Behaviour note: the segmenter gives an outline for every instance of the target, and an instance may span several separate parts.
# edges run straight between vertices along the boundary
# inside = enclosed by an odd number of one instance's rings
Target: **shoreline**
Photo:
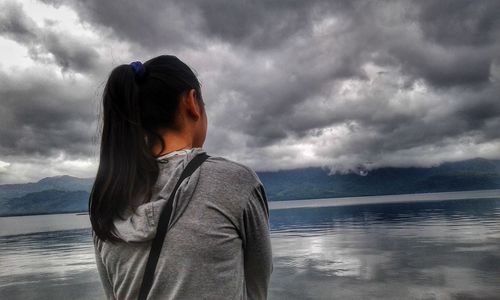
[[[351,206],[356,205],[382,204],[401,203],[424,202],[438,201],[465,200],[493,199],[497,198],[500,199],[500,189],[494,189],[492,190],[455,191],[451,192],[425,193],[385,195],[368,196],[348,197],[332,198],[312,199],[298,200],[270,201],[268,202],[270,210],[288,209],[297,208],[320,207]]]

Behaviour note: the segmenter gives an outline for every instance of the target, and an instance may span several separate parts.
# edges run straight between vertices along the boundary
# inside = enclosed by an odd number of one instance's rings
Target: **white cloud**
[[[51,157],[36,157],[36,156],[20,158],[14,157],[5,157],[9,162],[0,161],[0,179],[2,183],[35,182],[42,178],[46,177],[62,175],[68,175],[80,177],[94,177],[97,169],[97,161],[92,158],[78,158],[74,159],[67,157],[65,153],[60,153],[59,155]]]

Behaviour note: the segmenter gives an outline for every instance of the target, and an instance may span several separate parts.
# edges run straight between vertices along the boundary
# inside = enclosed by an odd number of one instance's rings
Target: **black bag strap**
[[[153,282],[154,274],[161,250],[166,234],[172,211],[173,201],[178,188],[184,179],[190,176],[209,156],[205,153],[200,153],[193,157],[189,162],[183,171],[172,192],[167,202],[160,215],[160,216],[155,237],[152,243],[142,282],[138,299],[143,300],[147,298]]]

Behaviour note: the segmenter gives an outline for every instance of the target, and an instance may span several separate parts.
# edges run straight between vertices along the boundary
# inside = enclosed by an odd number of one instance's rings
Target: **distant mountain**
[[[89,194],[87,191],[71,191],[47,190],[45,191],[30,193],[18,198],[11,198],[2,201],[0,207],[0,216],[17,215],[48,214],[46,213],[66,213],[87,211]]]
[[[270,172],[256,172],[266,188],[266,193],[269,201],[360,196],[416,193],[460,191],[490,189],[500,189],[500,160],[490,160],[478,158],[459,162],[444,163],[436,167],[424,168],[381,168],[362,175],[356,174],[346,174],[328,175],[328,170],[316,167]],[[75,212],[87,211],[89,194],[94,178],[79,178],[68,176],[58,176],[45,178],[35,183],[0,185],[0,216],[11,215]]]
[[[286,200],[320,198],[326,198],[413,193],[442,192],[491,189],[500,189],[500,160],[488,160],[479,158],[458,162],[444,163],[436,167],[424,168],[382,168],[374,170],[362,175],[356,174],[334,175],[328,176],[328,171],[320,168],[309,168],[272,172],[258,172],[260,179],[265,184],[268,200]]]
[[[0,185],[0,199],[5,199],[10,198],[21,197],[29,193],[33,193],[48,190],[75,191],[90,191],[93,182],[93,178],[79,178],[66,175],[51,177],[44,178],[35,183],[13,184],[8,184]]]

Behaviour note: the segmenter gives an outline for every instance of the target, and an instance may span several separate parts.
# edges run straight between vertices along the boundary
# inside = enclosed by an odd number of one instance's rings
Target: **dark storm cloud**
[[[284,40],[289,39],[300,32],[307,33],[311,24],[311,18],[316,14],[321,14],[322,9],[334,9],[351,6],[349,1],[330,2],[326,1],[220,1],[163,1],[159,0],[141,1],[91,1],[70,1],[71,5],[78,11],[83,18],[91,22],[113,29],[120,37],[147,47],[157,49],[163,46],[167,46],[178,49],[187,46],[193,46],[205,39],[217,39],[233,44],[258,50],[274,48]],[[52,0],[42,0],[56,6],[69,3],[68,1]]]
[[[437,87],[448,87],[458,85],[472,85],[485,83],[489,82],[490,67],[493,60],[500,58],[499,53],[500,22],[497,16],[500,9],[500,3],[496,1],[473,2],[467,1],[450,1],[420,1],[414,2],[415,6],[407,12],[408,21],[417,24],[415,29],[421,36],[421,40],[408,40],[404,43],[393,42],[387,50],[401,63],[406,72],[425,79],[431,84]]]
[[[172,47],[180,50],[182,47],[193,46],[197,33],[197,23],[196,14],[182,11],[177,2],[171,1],[83,1],[73,1],[43,0],[41,1],[53,5],[57,7],[63,4],[69,4],[78,12],[81,18],[95,25],[113,29],[114,33],[120,38],[129,42],[135,43],[153,50],[166,46]]]
[[[449,0],[441,1],[425,0],[418,3],[421,7],[418,14],[418,20],[426,38],[437,44],[452,46],[488,45],[498,41],[499,35],[500,18],[497,17],[500,10],[500,2],[493,0],[477,2],[462,0]]]
[[[2,101],[2,109],[0,113],[0,138],[2,142],[0,146],[0,153],[4,156],[22,156],[39,155],[47,157],[57,155],[62,151],[73,157],[89,157],[92,153],[92,135],[96,131],[92,129],[94,125],[96,107],[93,101],[91,92],[85,92],[79,84],[67,85],[68,81],[61,83],[48,79],[43,74],[37,75],[9,76],[4,73],[0,73],[0,80],[3,84],[0,88],[0,97]]]
[[[362,54],[379,53],[406,69],[408,73],[427,80],[431,85],[446,86],[481,83],[488,80],[489,68],[492,59],[499,50],[495,44],[500,38],[499,22],[495,15],[500,9],[497,1],[484,1],[476,4],[469,1],[433,1],[411,2],[395,1],[385,5],[368,1],[187,1],[180,2],[156,1],[139,2],[129,1],[114,2],[89,1],[74,1],[72,5],[87,20],[111,28],[122,38],[156,50],[166,46],[176,49],[202,44],[205,39],[220,40],[242,48],[258,51],[275,51],[294,38],[309,39],[314,22],[328,16],[339,18],[339,25],[346,28],[335,36],[326,36],[330,43],[344,36],[352,37],[345,46],[354,50],[349,59],[361,63],[367,59]],[[422,36],[422,40],[415,40],[415,36],[405,36],[408,32],[397,32],[392,28],[413,23]],[[398,12],[402,18],[393,22],[389,13],[401,5],[403,10]],[[293,63],[293,57],[288,57],[289,62]],[[400,21],[407,24],[396,23]]]
[[[22,9],[21,5],[12,2],[10,3],[6,3],[1,6],[2,9],[0,13],[0,32],[1,34],[23,43],[28,43],[37,37],[34,33],[36,25],[33,21],[26,16]]]
[[[314,10],[308,8],[315,7],[325,1],[302,1],[298,0],[288,1],[218,1],[187,1],[183,2],[186,14],[191,11],[198,12],[202,22],[201,30],[203,34],[237,45],[257,50],[272,49],[289,39],[301,34],[308,34]],[[331,3],[328,9],[339,6],[339,3]]]
[[[80,72],[86,72],[91,71],[97,67],[99,55],[94,49],[90,48],[77,39],[69,36],[63,37],[58,33],[51,32],[47,32],[40,41],[43,46],[42,48],[34,47],[30,49],[30,53],[35,60],[40,60],[45,53],[49,53],[53,55],[57,64],[65,71],[72,70]]]
[[[89,72],[96,68],[99,60],[99,54],[84,41],[77,37],[71,36],[70,32],[56,32],[50,29],[40,29],[36,24],[24,11],[20,4],[12,2],[7,2],[1,6],[2,10],[0,14],[0,34],[10,38],[26,46],[32,59],[45,63],[50,62],[50,58],[47,58],[47,54],[52,55],[59,66],[65,71],[72,70],[80,72]]]
[[[54,7],[69,7],[76,12],[81,23],[99,35],[104,48],[118,49],[109,53],[70,30],[62,30],[48,20],[45,26],[37,25],[20,4],[8,2],[0,12],[0,35],[24,45],[33,60],[44,65],[56,64],[64,73],[78,72],[89,80],[74,90],[68,82],[58,78],[32,74],[23,80],[3,75],[5,84],[1,86],[2,108],[1,155],[40,153],[49,156],[60,151],[90,157],[91,147],[88,142],[94,134],[97,115],[88,102],[113,66],[125,59],[147,58],[170,51],[200,72],[209,115],[207,149],[249,163],[257,169],[272,169],[328,164],[341,171],[389,165],[429,165],[449,159],[464,159],[482,155],[499,158],[500,91],[500,5],[498,1],[344,1],[81,1],[42,0]],[[310,160],[304,158],[305,148],[317,157]]]

